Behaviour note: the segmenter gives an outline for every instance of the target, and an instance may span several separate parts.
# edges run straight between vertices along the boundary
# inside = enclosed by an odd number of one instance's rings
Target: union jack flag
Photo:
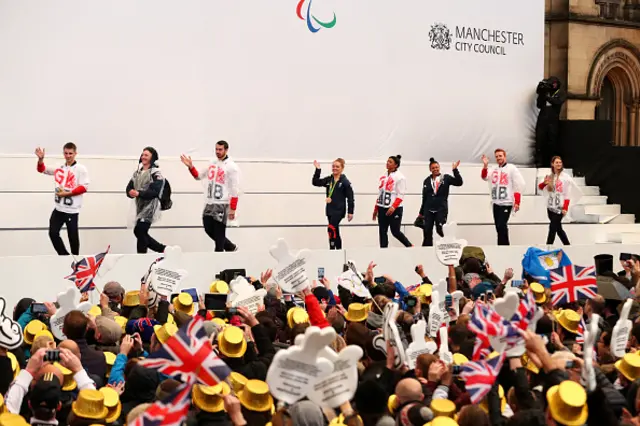
[[[465,388],[469,394],[472,403],[476,404],[483,400],[491,389],[501,369],[506,357],[506,351],[498,356],[489,360],[471,361],[463,365],[460,377],[466,381]]]
[[[71,266],[73,271],[69,276],[64,278],[73,281],[81,293],[89,292],[95,288],[95,284],[93,281],[101,265],[110,249],[110,245],[105,252],[93,256],[85,257],[77,262],[73,262]]]
[[[476,334],[476,341],[474,345],[473,360],[479,360],[485,358],[491,351],[490,337],[506,339],[510,345],[515,344],[515,339],[519,338],[520,336],[516,329],[492,308],[485,304],[477,303],[468,325],[469,329]]]
[[[191,394],[192,382],[187,382],[174,393],[168,397],[161,401],[157,401],[148,408],[131,423],[132,426],[180,426],[187,417],[191,404]]]
[[[526,296],[520,300],[519,306],[511,320],[512,324],[521,330],[526,330],[533,319],[535,315],[537,309],[534,297],[532,291],[528,291]]]
[[[423,283],[419,283],[417,284],[411,285],[407,287],[406,286],[406,291],[410,293],[417,290],[422,284]]]
[[[141,360],[138,364],[145,367],[155,369],[162,373],[171,377],[182,376],[184,381],[197,381],[207,386],[213,386],[227,378],[231,371],[227,365],[213,351],[203,326],[204,322],[201,316],[197,316],[174,335],[158,350],[150,354],[148,358]]]
[[[577,300],[587,298],[591,299],[597,295],[597,286],[594,266],[584,267],[571,264],[550,271],[552,298],[552,303],[554,306],[579,301]]]

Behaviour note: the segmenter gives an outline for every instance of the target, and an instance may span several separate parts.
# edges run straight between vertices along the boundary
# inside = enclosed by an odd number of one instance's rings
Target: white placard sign
[[[595,353],[594,352],[594,345],[598,337],[599,329],[598,325],[600,317],[598,314],[592,314],[591,321],[584,332],[583,361],[583,367],[581,373],[581,382],[588,392],[592,392],[596,390],[596,377],[595,370],[593,366]]]
[[[441,303],[435,301],[440,297],[438,291],[432,291],[432,302],[430,306],[429,313],[429,336],[436,338],[438,331],[443,324],[446,324],[445,319],[445,313],[441,308]]]
[[[306,256],[308,253],[307,249],[299,252],[294,256],[290,251],[288,245],[284,239],[279,239],[276,245],[270,248],[270,255],[279,262],[274,271],[273,277],[282,290],[289,293],[299,293],[306,288],[310,287],[306,269],[307,261]]]
[[[0,297],[0,347],[11,350],[15,349],[21,346],[23,342],[23,334],[21,326],[10,317],[5,315],[6,302],[4,298]]]
[[[362,277],[353,261],[348,261],[347,263],[348,267],[347,271],[343,272],[336,280],[337,284],[342,287],[351,292],[357,296],[365,298],[372,298],[371,294],[369,290],[363,283]]]
[[[55,314],[50,317],[50,326],[52,334],[59,340],[65,340],[66,338],[63,332],[64,319],[67,313],[73,310],[79,310],[85,314],[90,310],[93,305],[89,302],[83,302],[78,304],[81,295],[75,286],[71,286],[66,291],[62,292],[57,295],[57,302],[59,306]]]
[[[444,265],[455,265],[459,263],[464,248],[467,244],[467,241],[463,239],[456,239],[457,223],[451,223],[443,225],[443,233],[446,235],[435,242],[435,251],[437,259]]]
[[[357,364],[363,355],[363,351],[359,346],[349,345],[337,354],[331,347],[326,347],[319,351],[318,356],[326,359],[333,363],[334,367],[334,371],[328,376],[319,380],[309,392],[307,396],[311,401],[321,406],[335,408],[352,399],[358,387],[358,375]],[[295,342],[296,346],[302,346],[305,338],[305,335],[297,335]]]
[[[293,404],[306,396],[317,382],[333,372],[334,366],[332,362],[324,358],[319,357],[319,352],[333,341],[336,335],[335,331],[331,326],[323,329],[313,326],[306,329],[304,341],[302,346],[292,346],[285,350],[281,350],[276,353],[268,371],[266,379],[272,395],[279,400],[289,404]]]
[[[423,354],[433,354],[437,349],[436,343],[432,341],[426,342],[425,340],[427,325],[426,320],[421,319],[411,326],[411,331],[412,341],[407,348],[405,352],[409,369],[414,369],[415,367],[417,358]]]
[[[150,276],[150,283],[153,290],[159,295],[168,297],[178,289],[181,283],[187,277],[187,271],[180,267],[180,263],[182,255],[182,249],[178,246],[167,246],[164,252],[164,258],[161,262],[157,262],[152,266],[152,270]]]
[[[629,338],[630,331],[633,326],[632,321],[628,319],[629,314],[633,303],[633,299],[627,299],[622,308],[620,316],[613,329],[611,339],[611,344],[610,348],[613,355],[618,358],[624,357],[626,353],[626,349]]]

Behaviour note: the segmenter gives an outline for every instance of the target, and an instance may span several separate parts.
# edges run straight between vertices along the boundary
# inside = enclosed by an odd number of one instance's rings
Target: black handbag
[[[420,216],[418,216],[415,220],[413,225],[418,228],[423,229],[424,229],[425,224],[424,219],[424,217]]]

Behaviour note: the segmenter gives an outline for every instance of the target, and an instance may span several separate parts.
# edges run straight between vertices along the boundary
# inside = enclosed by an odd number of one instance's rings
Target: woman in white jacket
[[[556,234],[565,246],[570,244],[568,237],[562,227],[562,219],[567,214],[570,202],[570,196],[571,188],[574,184],[572,178],[564,171],[562,159],[558,156],[554,156],[551,161],[551,166],[552,174],[545,177],[544,181],[539,184],[539,189],[544,190],[547,197],[547,209],[550,222],[548,235],[546,243],[550,245],[554,243]]]

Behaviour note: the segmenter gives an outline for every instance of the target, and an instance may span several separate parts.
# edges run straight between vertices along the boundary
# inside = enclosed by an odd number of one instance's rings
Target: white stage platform
[[[229,237],[245,251],[265,251],[278,237],[284,237],[296,248],[322,249],[327,246],[323,190],[310,185],[314,169],[312,164],[293,161],[238,160],[242,173],[242,189],[238,212],[240,227],[229,229]],[[5,172],[0,179],[0,191],[3,196],[5,208],[0,219],[0,256],[26,256],[54,254],[47,233],[48,221],[53,205],[53,179],[35,172],[36,157],[0,156],[0,168]],[[81,158],[77,159],[88,167],[91,183],[80,217],[81,252],[90,254],[101,251],[110,243],[113,253],[135,253],[135,239],[127,224],[131,211],[131,201],[124,195],[124,189],[138,161],[132,158]],[[203,199],[201,183],[194,180],[177,158],[161,159],[160,166],[172,185],[174,205],[152,229],[152,236],[166,244],[179,245],[187,252],[210,252],[214,246],[201,228],[201,214]],[[606,197],[599,195],[598,187],[588,187],[582,178],[576,178],[585,195],[571,210],[571,218],[565,219],[566,229],[573,244],[640,242],[640,225],[635,225],[633,216],[620,214],[620,206],[606,204]],[[450,197],[449,221],[459,223],[459,235],[475,245],[493,245],[496,240],[487,185],[480,177],[481,166],[477,164],[459,167],[465,183],[461,188],[454,188]],[[377,225],[371,219],[379,175],[384,172],[384,163],[348,162],[345,172],[353,184],[356,194],[356,214],[352,223],[343,222],[342,232],[345,248],[373,248],[378,246]],[[537,195],[536,185],[546,171],[532,168],[521,168],[526,184],[521,211],[514,215],[510,222],[512,244],[521,245],[541,244],[545,242],[548,222],[544,197]],[[415,245],[422,244],[421,230],[412,226],[420,205],[422,182],[428,174],[427,164],[403,162],[401,169],[408,181],[408,194],[405,201],[404,230]],[[56,165],[63,161],[59,158],[47,158],[47,164]],[[450,164],[442,162],[443,172],[450,173]],[[329,162],[324,162],[323,175],[329,173]],[[197,161],[199,166],[206,167],[207,161]]]

